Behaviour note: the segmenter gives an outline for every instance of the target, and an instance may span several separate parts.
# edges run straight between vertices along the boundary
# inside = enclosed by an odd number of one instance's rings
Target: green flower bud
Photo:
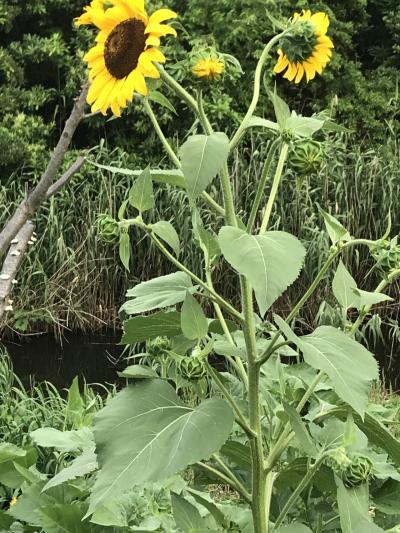
[[[309,175],[317,172],[321,167],[324,157],[323,144],[312,140],[305,140],[294,143],[293,150],[290,156],[290,164],[294,172],[303,176]]]
[[[206,377],[207,371],[203,361],[201,359],[189,356],[186,357],[182,357],[177,366],[177,369],[182,378],[186,379],[190,381],[196,381]]]
[[[107,214],[100,214],[98,217],[96,222],[98,230],[99,235],[102,241],[106,243],[111,245],[119,243],[120,231],[119,224],[114,218]]]
[[[378,243],[375,247],[371,248],[371,253],[373,257],[376,261],[379,267],[384,271],[390,271],[396,269],[400,267],[400,246],[397,242],[397,238],[390,241],[385,240]]]
[[[161,357],[166,356],[171,348],[171,340],[166,337],[157,337],[147,343],[147,352],[150,356],[155,357]]]
[[[344,484],[347,488],[349,488],[357,486],[367,482],[374,477],[373,472],[373,465],[369,458],[362,456],[358,456],[353,459],[351,463],[342,473],[341,477]]]

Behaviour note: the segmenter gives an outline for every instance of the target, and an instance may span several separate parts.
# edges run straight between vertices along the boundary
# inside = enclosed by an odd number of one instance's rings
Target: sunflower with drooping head
[[[295,13],[291,20],[287,31],[280,40],[278,52],[279,58],[274,70],[277,74],[286,71],[283,77],[298,84],[305,75],[307,82],[315,78],[316,74],[321,74],[323,70],[331,59],[333,44],[332,40],[326,35],[329,27],[329,17],[323,12],[312,14],[310,10],[303,10],[301,14]]]
[[[148,91],[145,78],[159,78],[160,74],[154,63],[164,63],[166,59],[163,53],[159,49],[161,37],[168,35],[176,36],[176,30],[163,22],[176,17],[176,13],[169,9],[159,9],[149,16],[145,9],[144,0],[93,0],[89,6],[85,7],[83,14],[75,20],[76,26],[93,24],[100,30],[96,38],[96,45],[85,55],[84,60],[88,63],[89,71],[89,78],[91,82],[87,98],[93,112],[101,111],[105,116],[110,107],[115,116],[121,116],[121,109],[125,108],[132,99],[135,92],[146,97]]]

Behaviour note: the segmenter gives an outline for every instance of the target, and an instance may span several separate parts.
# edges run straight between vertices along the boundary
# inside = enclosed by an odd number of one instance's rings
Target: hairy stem
[[[251,233],[256,219],[259,208],[264,192],[265,186],[271,167],[274,156],[277,148],[280,142],[280,139],[274,140],[269,149],[268,153],[258,185],[255,198],[250,214],[247,225],[247,229],[248,233]]]
[[[283,32],[272,38],[266,46],[258,62],[255,73],[254,85],[252,101],[251,102],[247,112],[242,122],[231,141],[230,146],[231,146],[231,150],[237,146],[245,130],[248,126],[250,120],[253,115],[258,103],[260,97],[261,79],[263,68],[272,48],[281,38],[286,33]]]
[[[281,181],[282,176],[285,163],[287,159],[289,147],[288,143],[284,143],[281,149],[280,155],[274,178],[273,184],[267,204],[259,234],[263,234],[267,230],[272,210]]]

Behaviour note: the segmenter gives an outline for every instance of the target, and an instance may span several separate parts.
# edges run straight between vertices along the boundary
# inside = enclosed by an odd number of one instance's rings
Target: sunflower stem
[[[272,38],[264,49],[256,67],[254,84],[253,97],[247,112],[243,120],[230,143],[231,150],[237,146],[245,130],[248,126],[250,120],[257,106],[260,97],[261,79],[263,68],[273,46],[286,34],[288,30],[285,31]]]
[[[261,234],[265,233],[268,227],[269,222],[272,210],[281,181],[282,176],[284,167],[287,159],[289,147],[288,143],[284,143],[281,149],[280,155],[274,178],[273,184],[267,204],[265,212],[259,233]]]

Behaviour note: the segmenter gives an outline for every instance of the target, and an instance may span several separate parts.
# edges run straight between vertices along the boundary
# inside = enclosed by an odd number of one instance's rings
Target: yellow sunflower
[[[219,59],[211,57],[199,59],[193,67],[192,71],[195,76],[199,78],[204,78],[213,81],[219,78],[223,74],[225,66],[223,61]]]
[[[290,31],[281,39],[278,51],[279,58],[274,70],[277,74],[287,69],[283,77],[298,84],[305,75],[307,82],[313,79],[317,73],[321,74],[323,70],[331,59],[333,44],[332,40],[326,35],[329,27],[329,18],[325,13],[321,12],[313,14],[308,10],[303,10],[301,14],[296,12],[291,20]]]
[[[115,116],[121,116],[121,109],[126,107],[132,99],[135,92],[145,96],[148,92],[145,78],[159,78],[160,74],[154,63],[164,63],[166,59],[163,53],[159,49],[161,37],[167,35],[176,36],[176,31],[171,27],[162,23],[169,19],[177,17],[176,13],[168,9],[159,9],[150,16],[146,12],[143,0],[108,0],[105,7],[105,0],[93,0],[89,6],[85,7],[83,14],[75,20],[76,25],[93,24],[100,30],[96,38],[96,45],[83,57],[89,68],[89,78],[91,82],[87,98],[93,112],[100,111],[105,115],[110,107]]]

